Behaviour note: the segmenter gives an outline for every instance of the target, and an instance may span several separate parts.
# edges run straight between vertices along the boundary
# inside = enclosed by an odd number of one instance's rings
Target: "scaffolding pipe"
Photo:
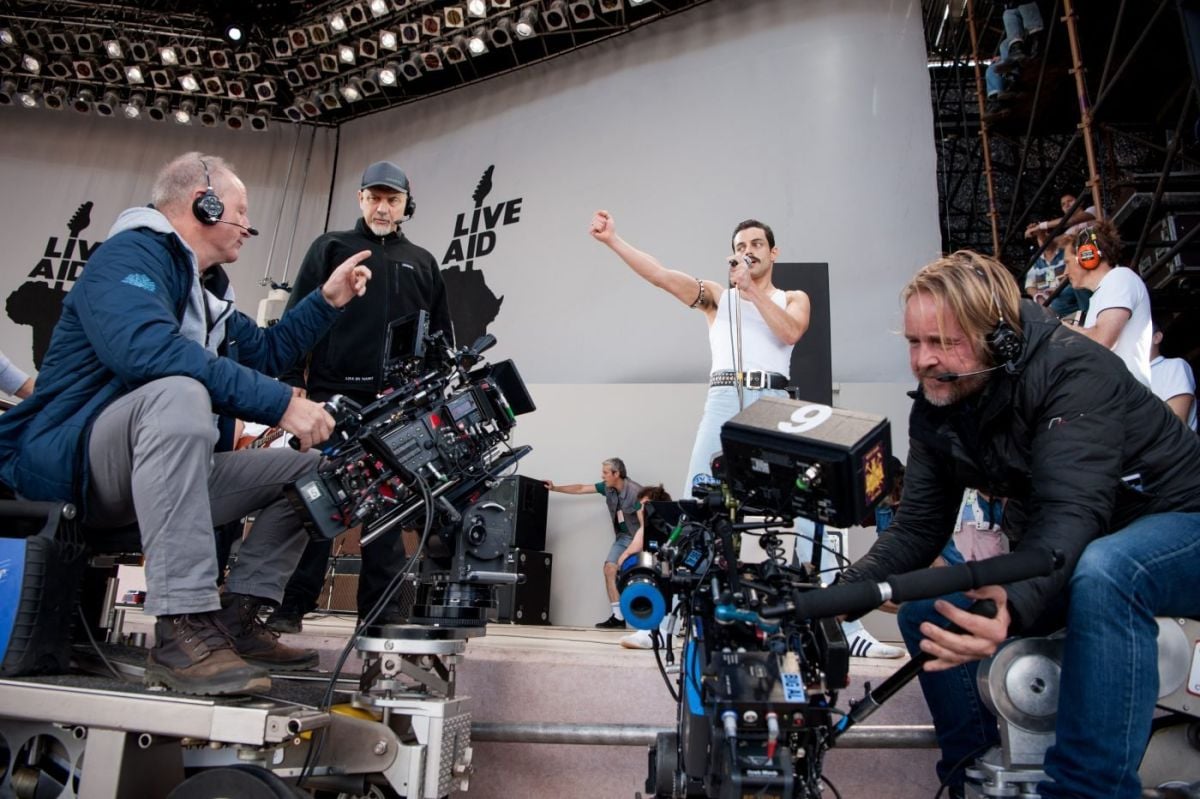
[[[985,88],[978,46],[978,34],[976,26],[974,10],[974,0],[967,0],[967,16],[970,35],[976,87],[976,96],[980,118],[980,136],[988,200],[988,213],[991,229],[994,256],[1000,257],[999,222],[995,199],[995,191],[990,149],[990,142],[987,123],[985,117]]]
[[[1104,211],[1092,131],[1093,111],[1090,107],[1081,54],[1075,13],[1073,7],[1073,0],[1064,0],[1064,16],[1063,20],[1066,25],[1072,58],[1072,73],[1075,79],[1081,121],[1079,126],[1082,134],[1089,174],[1088,184],[1091,189],[1093,203],[1098,219],[1104,219]],[[1114,83],[1119,74],[1121,70],[1113,77]]]
[[[1188,91],[1184,97],[1179,118],[1161,171],[1134,250],[1134,257],[1130,262],[1136,271],[1147,241],[1151,227],[1166,187],[1168,177],[1171,171],[1176,152],[1182,137],[1182,130],[1190,109],[1192,92]]]
[[[659,734],[675,733],[675,728],[649,725],[597,724],[571,724],[524,722],[472,722],[471,735],[473,741],[570,745],[647,746],[654,745]],[[938,748],[932,725],[866,725],[850,729],[837,740],[837,748],[866,749],[929,749]]]

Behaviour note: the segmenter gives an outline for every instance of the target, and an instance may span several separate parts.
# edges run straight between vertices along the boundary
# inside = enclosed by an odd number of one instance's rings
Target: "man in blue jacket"
[[[262,603],[277,603],[307,538],[282,493],[282,487],[312,468],[317,453],[281,449],[229,452],[235,417],[282,427],[298,437],[303,451],[331,435],[334,421],[321,405],[294,395],[288,384],[272,379],[301,357],[333,324],[339,308],[364,291],[371,270],[359,264],[370,254],[362,251],[344,260],[322,287],[267,331],[236,310],[220,264],[234,262],[250,234],[246,187],[222,159],[193,152],[178,157],[160,171],[153,189],[153,205],[123,211],[66,300],[32,397],[0,418],[0,478],[27,499],[69,501],[79,504],[89,525],[103,528],[138,522],[141,531],[147,584],[146,612],[158,617],[145,680],[187,693],[220,694],[264,690],[271,684],[266,670],[315,666],[316,652],[285,647],[256,618]],[[213,527],[253,513],[257,519],[219,596]]]

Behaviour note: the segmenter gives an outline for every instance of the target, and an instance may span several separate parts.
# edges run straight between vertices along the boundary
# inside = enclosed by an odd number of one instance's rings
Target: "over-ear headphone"
[[[1079,266],[1089,271],[1096,268],[1100,265],[1104,253],[1100,249],[1096,232],[1094,228],[1088,228],[1081,232],[1077,238],[1076,245],[1076,255]]]
[[[996,364],[1000,366],[1008,366],[1015,363],[1023,351],[1023,340],[1020,334],[1008,324],[1004,317],[995,288],[991,285],[982,269],[976,267],[975,271],[984,281],[988,283],[997,317],[997,322],[993,329],[985,335],[985,342]]]
[[[403,221],[409,221],[414,215],[416,205],[410,188],[407,194],[407,199],[405,215]]]
[[[205,193],[195,199],[192,207],[194,215],[203,225],[215,225],[220,221],[225,209],[222,201],[213,189],[210,176],[205,162],[202,158],[200,162],[204,170],[206,188]]]

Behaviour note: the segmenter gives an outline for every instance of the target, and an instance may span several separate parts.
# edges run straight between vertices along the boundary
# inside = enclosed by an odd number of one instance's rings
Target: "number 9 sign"
[[[782,432],[794,435],[798,435],[809,432],[820,426],[832,416],[833,410],[830,406],[816,404],[808,404],[800,407],[793,411],[789,421],[780,421],[776,427]]]

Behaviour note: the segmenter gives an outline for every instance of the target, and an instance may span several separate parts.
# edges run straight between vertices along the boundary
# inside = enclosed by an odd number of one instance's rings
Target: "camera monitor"
[[[408,362],[423,359],[425,355],[425,341],[429,325],[429,315],[425,310],[404,316],[389,323],[386,331],[382,373],[386,375],[396,372]]]

